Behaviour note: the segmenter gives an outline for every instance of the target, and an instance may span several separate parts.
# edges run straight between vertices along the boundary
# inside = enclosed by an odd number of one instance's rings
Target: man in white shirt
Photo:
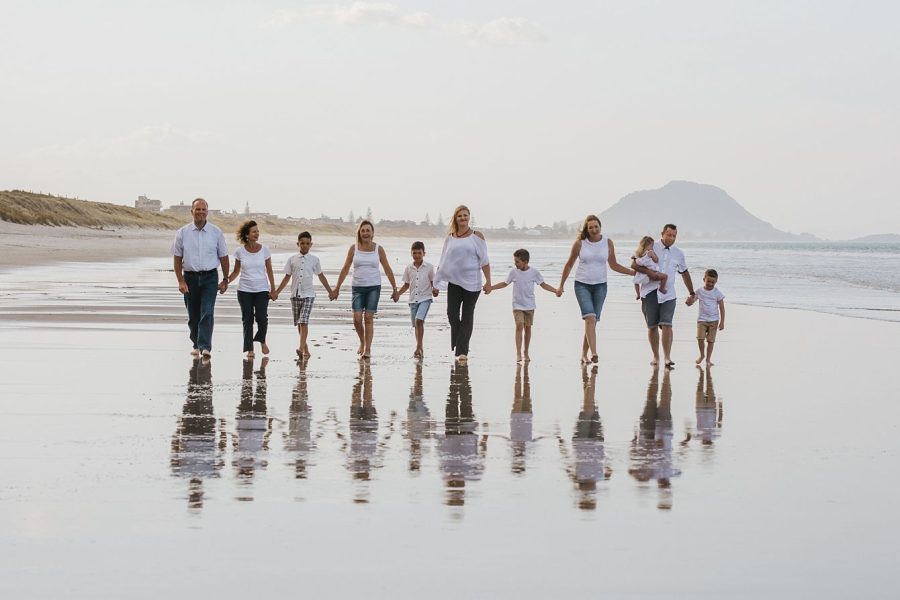
[[[676,295],[674,282],[676,272],[680,274],[690,294],[685,303],[689,306],[695,302],[696,296],[684,253],[674,246],[677,235],[677,227],[673,224],[665,224],[660,239],[656,241],[653,248],[659,259],[658,269],[668,276],[668,289],[666,293],[659,292],[659,282],[651,280],[642,284],[640,292],[642,309],[648,329],[648,339],[653,355],[652,365],[659,364],[659,344],[661,336],[665,367],[670,368],[675,365],[670,356],[673,339],[672,326],[676,301]],[[653,272],[646,267],[640,266],[632,259],[632,269],[648,275]]]
[[[195,355],[202,354],[206,359],[210,356],[212,341],[216,292],[224,293],[227,288],[230,269],[229,254],[222,230],[207,221],[208,203],[201,198],[196,198],[191,205],[192,222],[177,231],[172,247],[175,274],[188,312],[190,337],[193,347],[191,354]],[[220,265],[224,277],[217,286],[217,269]]]

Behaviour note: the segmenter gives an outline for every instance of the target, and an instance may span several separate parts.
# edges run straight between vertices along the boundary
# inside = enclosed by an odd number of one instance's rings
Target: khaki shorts
[[[698,321],[697,326],[697,339],[702,341],[704,340],[709,343],[715,343],[719,321]]]
[[[533,325],[534,317],[534,310],[525,310],[513,309],[514,320],[517,325],[521,324],[529,327]]]

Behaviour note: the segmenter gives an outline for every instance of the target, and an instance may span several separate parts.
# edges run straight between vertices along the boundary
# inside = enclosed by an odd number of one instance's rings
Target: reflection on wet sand
[[[484,453],[486,452],[487,438],[483,437],[480,445],[476,433],[477,425],[474,418],[471,387],[468,366],[463,364],[456,364],[451,367],[449,391],[446,407],[444,435],[439,442],[440,468],[446,488],[446,504],[450,506],[463,506],[465,502],[465,490],[466,482],[479,480],[484,469]]]
[[[703,447],[712,447],[715,439],[719,437],[722,425],[723,415],[723,407],[721,402],[717,399],[713,383],[712,368],[707,368],[705,372],[702,368],[698,367],[698,381],[696,391],[696,436]]]
[[[254,360],[244,360],[243,367],[240,400],[236,414],[236,432],[233,443],[234,454],[232,463],[238,481],[241,485],[250,487],[257,469],[265,469],[268,464],[264,454],[269,448],[269,440],[272,430],[272,420],[267,416],[266,382],[265,370],[269,360],[266,356],[261,362],[259,370],[253,372]],[[245,492],[237,499],[249,501],[254,499]],[[254,373],[256,383],[254,391]]]
[[[672,496],[671,479],[681,474],[673,465],[673,428],[671,410],[671,400],[672,394],[669,369],[664,369],[661,388],[659,382],[659,368],[654,368],[648,387],[644,410],[640,417],[638,428],[631,445],[631,467],[628,472],[638,481],[644,483],[655,479],[659,493],[657,504],[658,509],[672,509]],[[657,394],[660,400],[657,404]]]
[[[513,404],[510,416],[510,438],[512,454],[512,461],[511,468],[513,473],[520,475],[526,472],[526,458],[528,450],[528,444],[533,441],[533,416],[530,383],[528,369],[528,363],[517,363],[514,387],[514,395]]]
[[[597,505],[598,482],[608,480],[613,472],[606,464],[603,428],[596,401],[596,381],[598,369],[595,365],[588,373],[588,365],[582,365],[581,373],[583,392],[582,405],[579,412],[572,441],[573,464],[566,469],[574,483],[577,493],[577,507],[583,510],[595,510]],[[564,441],[560,438],[560,447],[566,456]]]
[[[427,406],[424,401],[422,367],[421,361],[417,361],[413,384],[411,388],[407,410],[407,418],[404,424],[404,437],[408,445],[409,457],[408,470],[417,475],[420,471],[423,452],[423,441],[432,438],[434,424]]]
[[[186,396],[181,416],[178,420],[171,444],[171,467],[174,475],[188,479],[188,507],[193,511],[199,511],[203,506],[204,497],[203,480],[217,477],[224,464],[225,427],[220,428],[221,436],[219,445],[216,439],[217,422],[214,414],[210,360],[195,359],[190,370]]]
[[[348,456],[346,465],[359,485],[355,491],[354,503],[365,503],[369,502],[369,489],[368,482],[371,476],[371,471],[380,467],[378,456],[378,416],[373,401],[373,385],[370,362],[364,360],[359,362],[359,372],[353,387],[351,397]]]
[[[312,465],[311,459],[316,446],[316,439],[322,434],[318,434],[314,439],[312,429],[312,417],[309,402],[307,374],[307,361],[297,361],[298,367],[297,382],[292,393],[292,398],[288,414],[288,428],[284,435],[284,447],[289,459],[288,465],[293,467],[295,479],[306,479],[308,475],[308,467]]]

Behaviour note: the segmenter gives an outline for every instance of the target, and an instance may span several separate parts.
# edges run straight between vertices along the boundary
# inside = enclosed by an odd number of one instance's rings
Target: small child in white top
[[[309,319],[315,298],[315,292],[313,286],[313,275],[317,277],[328,293],[331,300],[332,289],[322,271],[321,264],[318,257],[309,253],[313,244],[311,234],[304,230],[298,236],[297,246],[300,252],[288,259],[283,270],[284,276],[281,282],[273,294],[273,300],[277,300],[278,296],[291,281],[291,301],[294,324],[298,327],[299,339],[299,345],[296,352],[300,360],[308,359],[311,355],[307,343]]]
[[[698,318],[697,337],[700,355],[696,361],[698,367],[705,357],[707,366],[712,366],[711,357],[713,352],[717,331],[724,330],[725,326],[725,312],[724,293],[716,287],[718,276],[716,269],[707,269],[704,274],[704,285],[696,290],[696,299],[700,305]]]
[[[658,257],[653,250],[654,240],[651,236],[644,236],[640,241],[637,249],[635,252],[634,259],[637,265],[642,266],[655,272],[650,275],[636,272],[633,279],[636,293],[636,299],[640,300],[640,290],[641,286],[651,280],[660,281],[659,290],[662,294],[667,293],[667,282],[668,276],[660,271],[658,264]]]
[[[557,289],[544,282],[543,277],[537,269],[529,267],[530,253],[524,249],[519,249],[513,253],[515,268],[510,271],[505,281],[491,286],[493,291],[507,287],[511,282],[513,286],[513,313],[516,326],[515,336],[517,361],[529,362],[529,349],[535,309],[536,305],[534,290],[535,283],[547,291],[557,294]],[[522,354],[524,339],[524,356]]]
[[[424,323],[433,300],[440,293],[434,287],[435,267],[429,263],[424,262],[425,250],[424,242],[416,241],[411,246],[412,263],[407,266],[402,278],[403,284],[394,294],[392,298],[395,303],[403,293],[409,290],[409,305],[412,324],[415,330],[416,340],[415,358],[421,358],[425,355],[423,349]]]

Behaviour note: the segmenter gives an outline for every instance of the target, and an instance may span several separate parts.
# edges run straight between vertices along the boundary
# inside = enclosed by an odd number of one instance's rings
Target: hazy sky
[[[21,188],[131,205],[140,193],[170,204],[202,195],[216,208],[252,207],[286,216],[345,215],[372,207],[375,218],[433,218],[464,201],[480,223],[573,221],[604,209],[631,191],[658,187],[675,178],[721,186],[750,211],[782,229],[836,238],[900,230],[900,45],[897,41],[900,2],[695,2],[505,1],[483,0],[319,3],[282,1],[0,1],[0,189]]]

